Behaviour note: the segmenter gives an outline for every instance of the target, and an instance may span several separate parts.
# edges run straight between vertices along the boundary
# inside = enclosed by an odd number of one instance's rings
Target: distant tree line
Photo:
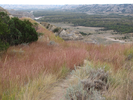
[[[2,12],[0,12],[0,51],[5,50],[11,45],[16,45],[24,43],[29,43],[35,41],[39,40],[38,39],[38,34],[33,26],[34,26],[29,20],[25,20],[23,21],[15,17],[13,18],[9,18],[9,17],[6,13]]]
[[[107,30],[113,30],[121,34],[128,33],[132,33],[133,31],[133,17],[129,16],[125,16],[116,14],[104,15],[89,15],[85,13],[79,13],[58,11],[38,11],[34,12],[34,15],[37,16],[46,16],[42,18],[38,21],[53,22],[65,22],[74,24],[75,26],[79,26],[96,27],[104,27],[106,31]]]

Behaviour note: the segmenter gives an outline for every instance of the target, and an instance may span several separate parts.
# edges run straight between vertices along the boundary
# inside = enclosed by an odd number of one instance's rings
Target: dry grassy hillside
[[[65,87],[65,92],[63,90],[59,91],[55,91],[57,95],[64,92],[65,100],[79,100],[80,97],[83,100],[100,100],[116,100],[133,100],[133,89],[132,91],[133,85],[132,86],[133,78],[132,80],[133,73],[132,63],[133,57],[133,44],[114,44],[105,46],[105,45],[90,44],[81,42],[73,41],[68,41],[66,42],[59,37],[55,37],[55,35],[39,24],[36,28],[37,32],[42,33],[37,42],[29,44],[22,44],[17,46],[13,46],[9,48],[5,54],[0,58],[0,99],[3,100],[49,100],[54,94],[52,90],[56,90],[55,88],[59,85],[58,83],[68,75],[72,75],[72,79],[68,83],[69,86]],[[109,88],[104,90],[102,89],[100,90],[96,88],[93,92],[92,87],[88,88],[87,92],[84,88],[83,89],[84,85],[80,83],[85,79],[90,79],[92,75],[93,77],[97,76],[102,72],[107,72],[108,74],[106,82]],[[26,18],[27,19],[34,23],[33,19]],[[57,97],[53,100],[59,100]],[[84,63],[85,58],[87,63]],[[89,99],[88,96],[93,96]],[[24,17],[20,20],[26,19]],[[74,67],[78,66],[78,68]],[[87,95],[84,94],[87,93]],[[103,71],[98,71],[101,70]]]

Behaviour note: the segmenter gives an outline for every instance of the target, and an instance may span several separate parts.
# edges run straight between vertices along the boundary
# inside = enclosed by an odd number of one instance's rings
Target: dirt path
[[[113,38],[108,36],[109,37],[105,37],[107,40],[114,41],[122,43],[126,43],[124,40],[114,39]]]
[[[51,89],[52,93],[51,94],[52,96],[47,99],[50,100],[65,100],[65,96],[68,86],[69,88],[69,83],[71,79],[72,81],[72,75],[69,74],[66,78],[61,80],[60,82],[56,83],[53,89],[52,91]]]

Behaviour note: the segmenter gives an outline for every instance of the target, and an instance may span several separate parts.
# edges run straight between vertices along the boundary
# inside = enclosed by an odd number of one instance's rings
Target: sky
[[[0,3],[1,4],[35,4],[33,5],[37,4],[46,5],[52,5],[50,4],[54,5],[58,5],[73,4],[133,4],[133,0],[1,0]]]

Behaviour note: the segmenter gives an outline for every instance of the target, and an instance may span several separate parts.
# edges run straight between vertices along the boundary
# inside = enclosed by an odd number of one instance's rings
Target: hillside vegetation
[[[115,100],[133,100],[133,83],[132,85],[133,79],[132,80],[133,72],[132,64],[133,56],[133,44],[120,44],[104,45],[90,44],[82,42],[74,41],[65,41],[60,38],[55,36],[51,31],[49,31],[40,24],[36,27],[32,26],[36,31],[36,32],[40,34],[37,41],[29,43],[24,43],[16,45],[11,45],[3,55],[1,55],[0,62],[0,99],[3,100],[51,100],[48,98],[52,97],[52,93],[55,85],[54,84],[59,82],[71,72],[73,76],[73,81],[72,79],[67,90],[64,96],[66,100],[79,100],[79,96],[84,100],[100,100]],[[108,84],[108,88],[104,90],[96,88],[96,90],[94,86],[85,89],[81,82],[81,80],[88,79],[88,80],[93,76],[94,80],[98,74],[102,72],[107,72],[108,76],[106,79],[106,84]],[[20,20],[24,22],[30,23],[34,24],[35,22],[34,20],[27,18],[15,19]],[[25,35],[29,34],[31,32],[27,31]],[[102,71],[98,70],[102,69]],[[58,100],[58,98],[54,99]]]
[[[25,21],[19,20],[19,19],[15,17],[13,18],[9,18],[9,17],[6,13],[2,12],[0,12],[0,48],[1,46],[0,50],[3,51],[1,50],[5,50],[7,49],[9,45],[16,45],[24,43],[31,43],[29,42],[37,41],[38,39],[38,34],[35,29],[35,28],[32,27],[37,27],[37,23],[32,24],[32,23],[28,21],[30,20],[23,20]]]

